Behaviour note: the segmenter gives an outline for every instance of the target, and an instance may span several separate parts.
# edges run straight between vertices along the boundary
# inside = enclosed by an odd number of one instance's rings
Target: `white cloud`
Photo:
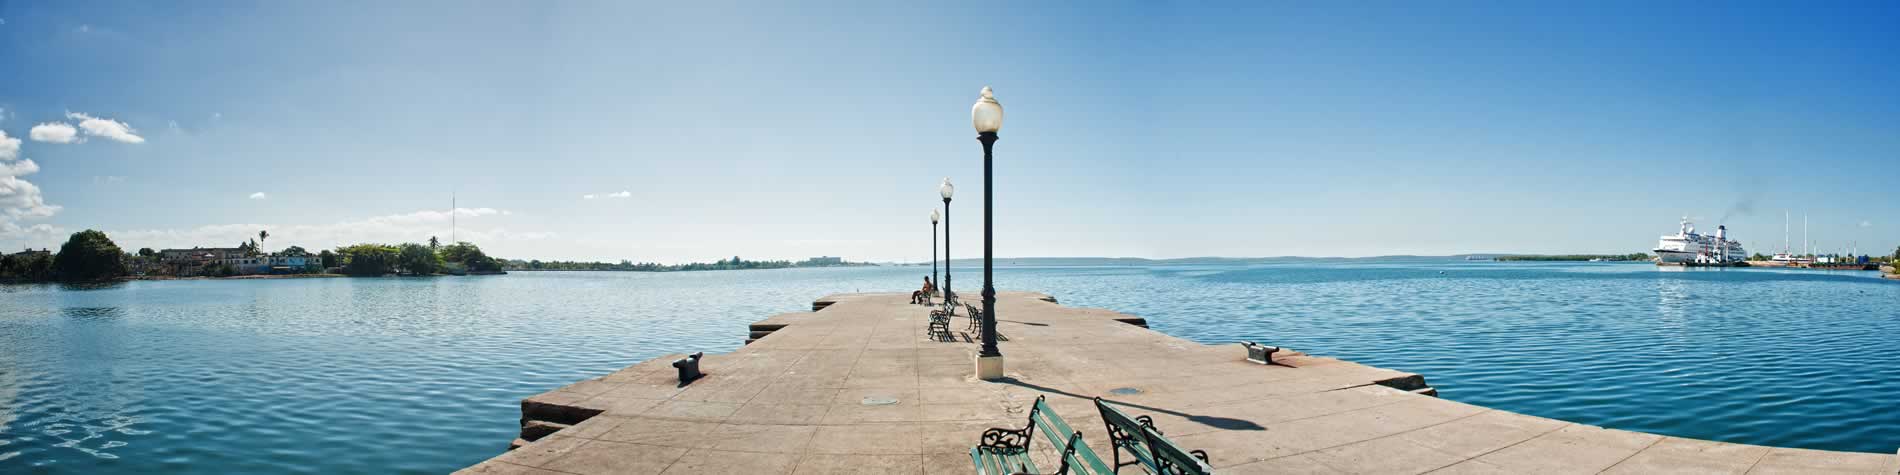
[[[8,161],[18,159],[21,145],[21,140],[17,138],[8,137],[4,130],[0,130],[0,160],[6,160]]]
[[[44,223],[27,226],[21,226],[11,221],[0,221],[0,239],[22,242],[29,247],[52,247],[66,233],[64,229]],[[9,248],[8,252],[12,252]]]
[[[596,198],[596,194],[585,194],[581,196],[585,200],[592,200]]]
[[[10,229],[23,229],[15,221],[22,219],[49,217],[61,210],[59,206],[46,204],[41,191],[34,183],[18,178],[39,172],[39,166],[31,159],[20,159],[20,140],[6,135],[4,131],[0,131],[0,224]]]
[[[94,184],[115,184],[122,183],[126,180],[126,176],[110,175],[104,176],[93,176],[92,179]]]
[[[433,236],[445,240],[450,237],[449,221],[451,215],[458,218],[460,228],[456,234],[456,239],[473,242],[486,248],[492,244],[553,238],[556,234],[545,232],[521,232],[489,224],[488,220],[510,215],[507,211],[490,208],[459,208],[452,210],[426,210],[325,224],[230,224],[210,225],[187,229],[158,229],[115,231],[107,233],[123,247],[186,248],[194,246],[230,246],[255,236],[259,230],[270,230],[272,241],[286,246],[297,245],[314,250],[367,242],[387,243],[422,242]]]
[[[30,159],[14,161],[0,161],[0,176],[15,177],[29,175],[37,172],[40,170],[37,164]]]
[[[254,200],[264,200],[268,198],[267,193],[261,192],[256,192],[249,195],[247,199]]]
[[[136,130],[132,129],[129,124],[110,119],[92,117],[86,114],[69,112],[66,116],[70,119],[79,121],[78,127],[89,136],[101,137],[112,140],[125,143],[143,143],[145,139],[135,134]]]
[[[1859,227],[1866,228],[1872,227],[1873,223],[1868,220],[1864,220],[1859,223]]]
[[[34,141],[60,144],[73,143],[78,140],[78,130],[71,125],[61,122],[50,122],[37,125],[30,129],[29,136]]]
[[[631,196],[630,190],[629,192],[624,190],[619,192],[615,193],[608,194],[607,196],[613,198],[630,198]]]
[[[18,177],[37,172],[39,167],[30,160],[14,162],[0,163],[0,223],[9,223],[21,219],[50,217],[59,211],[61,207],[45,203],[41,190],[34,184]]]

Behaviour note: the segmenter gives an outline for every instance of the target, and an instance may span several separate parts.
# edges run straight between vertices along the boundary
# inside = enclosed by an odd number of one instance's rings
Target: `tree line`
[[[126,275],[125,253],[102,232],[89,229],[72,234],[56,253],[25,252],[7,255],[0,259],[0,280],[42,282],[52,281],[71,282],[93,282],[114,280]]]
[[[659,272],[721,270],[779,269],[784,268],[801,267],[801,264],[786,260],[751,261],[735,256],[710,263],[664,264],[650,262],[634,263],[628,260],[622,260],[617,263],[598,262],[524,260],[503,260],[504,269],[512,270],[547,270]],[[865,264],[847,263],[846,265],[863,265]]]
[[[501,261],[486,255],[477,245],[467,242],[458,242],[443,246],[433,236],[427,244],[411,243],[396,245],[369,243],[338,247],[334,252],[326,251],[320,255],[326,267],[339,267],[342,274],[358,276],[377,276],[390,274],[409,275],[432,275],[445,272],[465,271],[473,273],[497,273],[504,270]]]
[[[312,254],[302,247],[290,246],[277,253],[265,253],[258,251],[262,239],[269,235],[261,231],[258,239],[241,243],[239,248],[254,256],[315,257],[306,268],[291,270],[298,273],[318,273],[337,268],[343,274],[359,276],[377,276],[390,274],[431,275],[445,272],[498,273],[503,271],[502,261],[488,256],[475,244],[464,241],[442,246],[433,236],[426,244],[408,243],[397,245],[367,243],[341,247]],[[160,253],[150,248],[140,248],[137,253],[126,253],[103,232],[91,229],[73,233],[57,252],[28,252],[0,255],[0,282],[96,282],[123,279],[129,274],[129,264],[154,269],[160,262]],[[238,272],[223,262],[212,262],[200,271],[206,276],[231,276]]]
[[[1631,253],[1633,254],[1615,255],[1581,254],[1567,255],[1523,255],[1499,256],[1493,259],[1499,261],[1589,261],[1595,259],[1610,261],[1644,261],[1651,260],[1651,255],[1644,253]]]

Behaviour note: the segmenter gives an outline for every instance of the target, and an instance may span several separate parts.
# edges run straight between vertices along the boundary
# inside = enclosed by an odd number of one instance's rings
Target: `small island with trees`
[[[477,245],[463,241],[444,245],[432,236],[427,243],[381,244],[365,243],[312,253],[299,246],[290,246],[278,252],[262,252],[260,243],[271,237],[267,231],[232,248],[200,248],[155,250],[143,247],[135,253],[125,252],[102,231],[86,230],[75,233],[57,250],[29,250],[0,256],[0,282],[15,283],[51,282],[83,283],[138,279],[315,277],[404,275],[408,276],[505,274],[500,260],[487,256]]]

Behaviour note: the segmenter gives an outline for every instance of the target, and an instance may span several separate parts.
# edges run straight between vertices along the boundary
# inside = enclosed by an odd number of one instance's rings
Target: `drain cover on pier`
[[[1133,395],[1143,393],[1140,389],[1128,387],[1111,389],[1109,392],[1116,395]]]
[[[867,396],[861,400],[861,405],[872,406],[892,405],[898,403],[898,399],[884,396]]]

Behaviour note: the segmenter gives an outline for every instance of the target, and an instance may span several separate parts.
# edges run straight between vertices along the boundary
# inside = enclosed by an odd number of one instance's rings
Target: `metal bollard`
[[[684,386],[703,376],[699,369],[699,363],[704,352],[699,352],[673,362],[672,366],[678,369],[679,385]]]
[[[1280,350],[1280,347],[1267,346],[1248,341],[1243,341],[1242,344],[1246,347],[1248,354],[1247,358],[1249,361],[1261,364],[1272,364],[1272,354]]]

